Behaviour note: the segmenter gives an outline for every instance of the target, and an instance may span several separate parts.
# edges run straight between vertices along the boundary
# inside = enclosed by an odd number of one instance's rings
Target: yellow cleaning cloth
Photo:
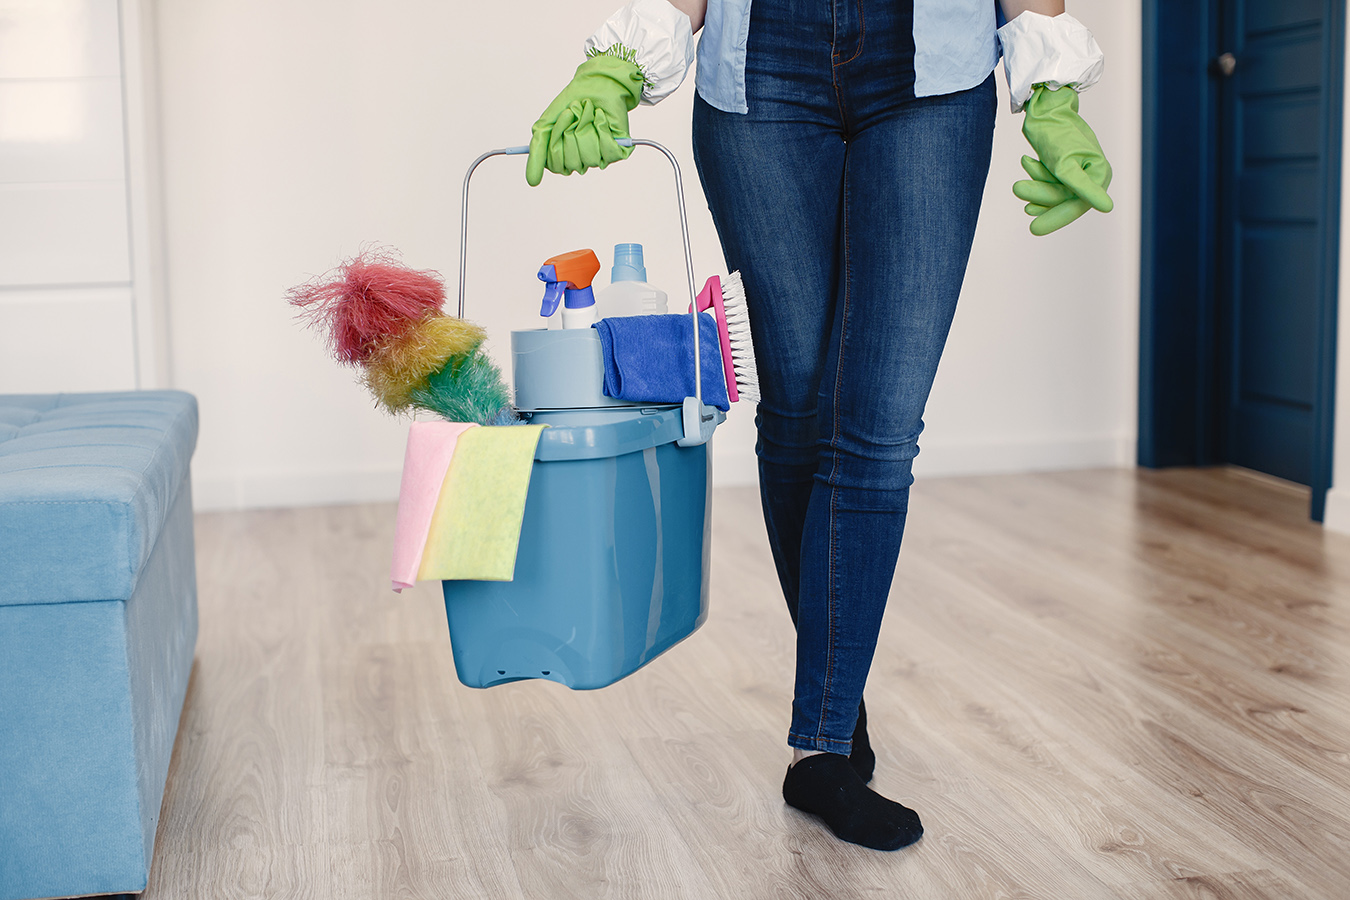
[[[518,425],[473,428],[460,435],[434,511],[417,580],[465,580],[510,581],[513,577],[525,503],[537,444],[544,425]]]

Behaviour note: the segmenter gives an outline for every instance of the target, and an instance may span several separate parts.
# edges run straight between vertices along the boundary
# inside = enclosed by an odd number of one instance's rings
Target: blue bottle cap
[[[565,290],[565,297],[564,306],[569,309],[579,309],[595,305],[593,287],[588,285],[587,287],[578,289],[569,289]]]
[[[611,282],[632,281],[645,282],[647,277],[643,255],[643,246],[638,243],[624,243],[615,245]]]

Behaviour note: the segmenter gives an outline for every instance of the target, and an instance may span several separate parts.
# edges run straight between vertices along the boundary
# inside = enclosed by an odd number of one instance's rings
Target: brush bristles
[[[741,275],[737,270],[722,280],[722,297],[737,389],[742,398],[757,403],[761,399],[755,355],[751,333],[746,295]]]

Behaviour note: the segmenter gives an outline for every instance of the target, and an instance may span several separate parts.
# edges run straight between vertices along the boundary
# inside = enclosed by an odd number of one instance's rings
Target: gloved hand
[[[1112,180],[1112,170],[1094,133],[1078,114],[1078,93],[1071,86],[1050,90],[1044,86],[1037,86],[1026,104],[1023,133],[1040,159],[1023,156],[1022,165],[1032,179],[1015,182],[1014,195],[1027,202],[1026,212],[1035,217],[1031,225],[1032,233],[1039,236],[1048,234],[1074,221],[1091,209],[1110,213],[1114,203],[1106,191]]]
[[[633,148],[619,146],[615,140],[629,137],[628,112],[638,105],[644,85],[644,76],[637,65],[618,56],[601,53],[590,57],[579,66],[573,79],[553,101],[533,126],[526,171],[528,185],[538,186],[545,168],[556,174],[584,173],[590,167],[601,167],[629,156]]]

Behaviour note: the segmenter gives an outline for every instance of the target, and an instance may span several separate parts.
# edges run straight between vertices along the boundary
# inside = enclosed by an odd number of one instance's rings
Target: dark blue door
[[[1328,260],[1336,223],[1327,221],[1336,208],[1326,195],[1338,181],[1332,168],[1340,165],[1329,106],[1340,95],[1329,82],[1332,44],[1328,30],[1334,23],[1329,0],[1226,0],[1221,5],[1221,42],[1227,53],[1214,64],[1223,83],[1220,93],[1220,218],[1217,275],[1218,436],[1221,460],[1324,490],[1318,483],[1320,429],[1329,427],[1329,411],[1319,414],[1320,379],[1331,362],[1319,356],[1325,349]]]

